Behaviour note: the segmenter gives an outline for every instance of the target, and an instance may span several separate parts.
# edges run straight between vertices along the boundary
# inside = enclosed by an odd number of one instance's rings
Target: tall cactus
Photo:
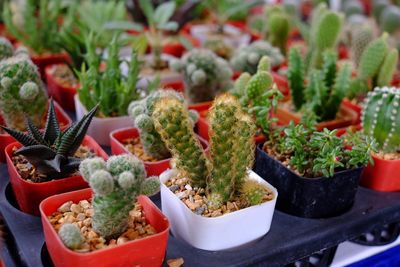
[[[378,144],[380,149],[386,152],[394,152],[400,150],[400,92],[399,88],[378,87],[373,91],[368,93],[368,95],[364,103],[364,107],[362,113],[362,123],[363,129],[366,135],[369,135],[375,138]]]
[[[16,51],[16,55],[0,61],[0,111],[8,127],[18,130],[25,130],[25,116],[28,115],[36,126],[40,126],[41,121],[46,110],[47,104],[47,96],[37,68],[28,57],[28,55],[20,51]]]
[[[305,100],[305,95],[304,74],[305,76],[304,69],[304,62],[299,50],[295,48],[291,48],[289,52],[289,56],[288,61],[289,61],[287,74],[288,80],[289,85],[292,97],[292,101],[296,110],[300,110]]]
[[[155,194],[159,189],[159,182],[158,177],[150,177],[146,179],[146,172],[143,164],[140,160],[133,156],[124,154],[126,155],[111,156],[106,163],[101,158],[87,159],[81,162],[80,169],[81,173],[94,192],[93,205],[94,212],[93,219],[93,229],[103,237],[107,239],[115,238],[121,235],[128,227],[129,212],[134,208],[136,197],[142,194],[147,195]]]
[[[286,14],[281,6],[274,6],[274,7],[267,9],[267,22],[266,20],[267,25],[268,37],[270,43],[274,46],[279,47],[282,54],[286,54],[286,47],[290,29],[290,22],[287,14]]]

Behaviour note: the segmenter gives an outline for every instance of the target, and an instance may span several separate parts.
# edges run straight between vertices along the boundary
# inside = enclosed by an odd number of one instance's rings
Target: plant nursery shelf
[[[215,252],[196,249],[171,236],[169,240],[166,259],[183,258],[185,262],[184,266],[282,266],[300,260],[324,249],[332,248],[344,241],[355,239],[362,234],[370,231],[377,226],[400,221],[400,193],[380,193],[363,188],[359,188],[355,202],[351,210],[340,216],[326,219],[304,219],[285,214],[279,211],[275,212],[270,232],[261,239],[241,248],[231,251],[223,251]],[[45,247],[40,218],[22,213],[14,207],[12,192],[9,185],[6,164],[0,164],[0,185],[1,191],[0,210],[11,234],[6,239],[13,239],[13,247],[7,249],[17,251],[22,263],[27,266],[53,266]],[[160,199],[158,195],[152,198],[156,204],[160,206]]]

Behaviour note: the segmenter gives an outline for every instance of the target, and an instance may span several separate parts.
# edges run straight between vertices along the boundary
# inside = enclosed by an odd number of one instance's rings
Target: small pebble
[[[194,213],[198,215],[202,215],[204,213],[205,209],[204,207],[197,207],[194,212]]]
[[[82,212],[82,208],[81,206],[76,204],[72,204],[70,208],[71,211],[77,214],[81,213]]]
[[[173,259],[167,260],[167,263],[169,267],[179,267],[183,265],[184,263],[184,262],[183,258],[176,258],[178,259]]]
[[[184,199],[182,198],[186,197],[186,192],[178,192],[180,193],[176,193],[176,196],[180,199]]]
[[[188,184],[186,184],[185,187],[186,190],[191,191],[193,190],[191,186]]]
[[[173,185],[169,187],[170,191],[174,192],[178,190],[179,188],[179,186],[177,185]]]
[[[69,212],[70,210],[70,208],[73,203],[72,201],[69,201],[61,205],[58,209],[58,211],[63,213],[65,212]]]

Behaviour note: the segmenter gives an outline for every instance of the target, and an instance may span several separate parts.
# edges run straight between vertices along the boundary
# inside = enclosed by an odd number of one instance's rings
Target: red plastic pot
[[[186,48],[179,42],[175,42],[177,43],[168,43],[163,46],[162,52],[173,56],[179,58],[186,52]],[[181,35],[181,37],[186,39],[191,43],[193,47],[200,47],[200,41],[192,36],[183,32]]]
[[[56,115],[58,120],[61,125],[61,129],[65,129],[71,125],[72,121],[62,108],[60,106],[57,102],[54,102],[55,109]],[[5,155],[4,151],[7,145],[11,143],[15,142],[15,139],[8,134],[6,133],[2,133],[4,134],[0,134],[0,162],[5,162]],[[4,121],[0,114],[0,125],[4,125]]]
[[[65,64],[56,64],[45,67],[45,78],[47,82],[47,86],[49,95],[53,97],[63,108],[71,111],[75,110],[74,100],[74,96],[77,92],[79,85],[71,87],[60,84],[57,80],[53,75],[54,69]]]
[[[178,92],[183,93],[185,88],[184,83],[182,80],[177,80],[175,81],[165,81],[161,82],[161,87],[167,89],[172,89]]]
[[[35,215],[39,215],[39,206],[40,202],[50,196],[62,193],[80,189],[88,187],[88,185],[80,175],[65,178],[41,183],[28,182],[21,177],[12,161],[13,147],[19,148],[23,146],[19,143],[15,142],[8,145],[5,150],[6,154],[7,164],[11,185],[16,197],[16,199],[21,211]],[[103,150],[90,136],[85,136],[84,140],[82,144],[90,148],[99,156],[105,159],[109,157]]]
[[[64,63],[69,61],[69,56],[65,53],[60,53],[56,54],[52,54],[36,55],[31,55],[31,58],[33,62],[38,68],[40,72],[42,79],[46,78],[45,77],[45,70],[46,66],[55,64]]]
[[[400,191],[400,160],[386,160],[376,156],[377,155],[372,155],[374,161],[374,165],[368,165],[364,170],[362,174],[361,181],[361,185],[368,188],[378,191],[389,192]]]
[[[136,138],[140,136],[138,128],[125,128],[114,131],[110,133],[111,145],[111,150],[113,155],[118,155],[127,153],[130,154],[129,150],[123,145],[123,141],[130,138]],[[155,162],[148,162],[144,161],[144,165],[148,176],[157,176],[159,175],[170,167],[170,158],[162,160]],[[208,148],[208,143],[200,137],[198,137],[204,149],[207,150]]]
[[[77,203],[81,200],[89,200],[92,196],[91,188],[77,191],[62,194],[50,197],[44,200],[40,205],[40,212],[46,244],[49,253],[55,267],[85,267],[89,266],[116,267],[132,266],[151,267],[161,266],[163,262],[166,250],[169,233],[169,223],[167,219],[150,199],[145,196],[139,196],[137,200],[142,205],[146,220],[155,228],[158,233],[141,239],[130,241],[120,245],[91,252],[85,253],[79,253],[71,250],[65,246],[59,237],[58,234],[51,224],[47,217],[54,213],[64,203],[70,201]]]
[[[362,107],[359,105],[352,102],[346,98],[344,100],[343,98],[342,105],[344,106],[355,111],[356,112],[358,116],[358,120],[357,123],[360,123],[361,115],[362,111]]]

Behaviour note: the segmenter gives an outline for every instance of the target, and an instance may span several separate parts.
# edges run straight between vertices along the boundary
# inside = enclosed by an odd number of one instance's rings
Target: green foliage
[[[60,48],[58,44],[58,34],[59,26],[57,22],[61,14],[61,0],[40,0],[37,7],[36,0],[26,0],[24,4],[16,4],[11,1],[4,6],[3,17],[8,31],[26,46],[33,50],[37,54],[42,54],[46,52],[51,52],[53,53],[60,52]]]
[[[243,72],[247,72],[251,74],[255,74],[257,70],[258,63],[263,56],[268,56],[270,59],[270,63],[272,67],[278,66],[284,61],[284,57],[278,48],[274,47],[269,43],[265,41],[256,41],[251,44],[244,47],[239,48],[234,54],[230,61],[231,66],[236,70]]]
[[[58,121],[55,112],[53,101],[51,101],[48,111],[45,129],[43,133],[34,125],[31,119],[27,116],[27,124],[28,134],[1,126],[3,129],[24,146],[15,152],[16,155],[23,155],[36,169],[39,173],[45,175],[47,180],[62,178],[66,177],[74,173],[79,168],[80,159],[73,156],[81,144],[92,119],[97,110],[97,106],[94,108],[79,121],[69,127],[62,132]]]
[[[231,87],[232,70],[230,68],[228,63],[223,59],[214,54],[212,51],[204,49],[193,49],[185,54],[180,60],[175,60],[171,62],[171,67],[175,70],[183,74],[184,80],[186,85],[185,90],[186,96],[190,103],[198,103],[212,100],[219,93],[225,91]]]
[[[41,121],[43,116],[46,111],[47,101],[47,97],[45,89],[36,66],[32,62],[27,54],[20,49],[15,52],[15,55],[4,60],[0,61],[0,112],[5,121],[5,123],[8,127],[19,130],[25,130],[25,115],[30,116],[35,126],[40,126]]]
[[[86,56],[86,61],[88,65],[83,64],[80,72],[77,72],[81,86],[78,91],[79,99],[86,108],[90,109],[99,103],[99,108],[100,116],[107,117],[127,115],[127,109],[130,102],[139,99],[140,93],[136,87],[139,75],[139,64],[136,52],[132,50],[130,62],[126,62],[129,68],[127,77],[123,76],[120,70],[120,66],[123,61],[119,57],[119,51],[121,47],[121,41],[116,34],[107,48],[107,58],[105,61],[104,71],[101,65],[104,52],[101,54],[96,54],[96,48],[91,39],[90,35],[86,41],[86,48],[88,52]]]
[[[82,235],[78,226],[74,224],[66,223],[61,226],[61,227],[58,232],[58,234],[64,245],[71,249],[76,249],[80,247],[83,243],[84,239]]]
[[[397,152],[400,148],[400,93],[398,88],[391,88],[385,87],[381,88],[377,87],[374,91],[368,93],[368,95],[364,103],[362,114],[362,124],[364,133],[376,139],[379,149],[385,152]]]
[[[266,20],[267,25],[268,39],[270,43],[274,46],[279,47],[282,54],[286,54],[286,49],[290,28],[290,21],[288,15],[286,14],[281,6],[274,6],[274,8],[267,9],[266,13],[267,17],[267,22]]]
[[[93,229],[105,239],[117,238],[127,229],[129,220],[129,213],[134,207],[137,196],[142,194],[149,195],[153,195],[159,191],[159,182],[158,177],[152,177],[146,178],[146,172],[143,163],[137,158],[131,155],[111,156],[106,163],[101,159],[88,159],[81,162],[80,169],[86,182],[87,181],[94,192],[93,205],[94,212],[93,219]]]

